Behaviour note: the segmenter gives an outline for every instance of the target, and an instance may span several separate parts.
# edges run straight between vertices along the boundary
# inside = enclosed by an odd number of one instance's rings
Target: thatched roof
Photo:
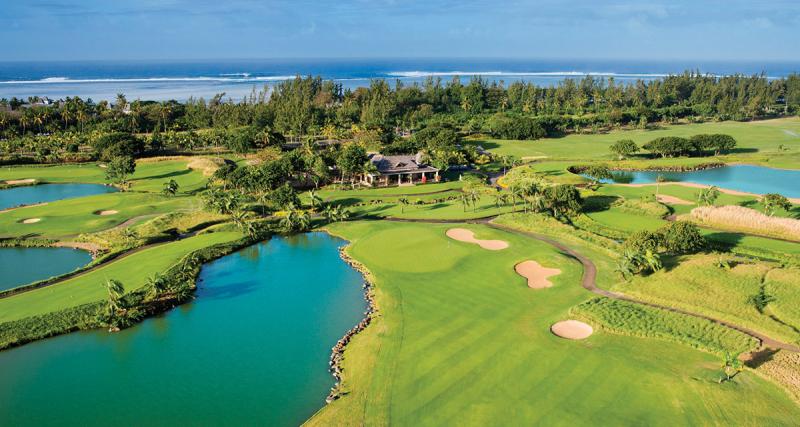
[[[394,155],[386,156],[379,154],[374,154],[370,156],[370,160],[377,169],[379,174],[386,175],[405,173],[413,173],[436,172],[440,170],[428,165],[423,162],[421,152],[414,155]]]

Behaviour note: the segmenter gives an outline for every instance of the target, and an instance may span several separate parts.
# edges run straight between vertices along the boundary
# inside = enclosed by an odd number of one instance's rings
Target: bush
[[[657,253],[659,248],[663,246],[663,235],[659,233],[643,230],[632,233],[624,243],[623,248],[643,253],[649,251]]]
[[[678,221],[669,224],[661,228],[658,232],[663,236],[662,243],[666,252],[674,254],[688,254],[698,252],[706,247],[706,239],[701,235],[697,226],[688,222]]]

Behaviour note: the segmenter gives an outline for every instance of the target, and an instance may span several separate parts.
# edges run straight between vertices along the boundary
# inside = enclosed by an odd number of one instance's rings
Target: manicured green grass
[[[113,227],[133,217],[199,208],[199,202],[196,198],[185,196],[168,197],[151,193],[120,192],[56,201],[43,205],[20,208],[0,213],[0,237],[17,237],[24,236],[59,239],[64,237],[103,230]],[[117,214],[102,216],[95,213],[102,210],[117,210]],[[25,225],[22,221],[30,218],[41,218],[39,222]]]
[[[376,197],[420,194],[442,192],[448,190],[458,189],[463,186],[463,182],[457,181],[450,181],[439,183],[432,183],[421,185],[384,187],[349,189],[345,188],[341,189],[334,189],[324,188],[317,192],[322,199],[331,198],[360,197]]]
[[[179,192],[190,192],[204,187],[207,180],[201,172],[188,169],[186,160],[166,160],[164,161],[141,161],[137,162],[136,172],[129,178],[132,184],[132,190],[158,192],[162,191],[164,183],[173,178],[180,186]],[[51,166],[24,166],[4,167],[0,168],[0,180],[35,179],[45,182],[58,183],[107,183],[105,176],[105,170],[94,163]]]
[[[724,122],[667,126],[654,130],[635,130],[615,131],[604,134],[580,135],[571,135],[561,138],[551,138],[532,141],[482,140],[469,141],[473,144],[480,145],[494,153],[513,155],[519,158],[529,157],[546,156],[550,159],[591,159],[611,161],[615,159],[607,148],[619,139],[631,139],[640,145],[658,137],[669,136],[679,136],[686,137],[703,133],[726,133],[737,139],[739,152],[731,155],[718,157],[724,161],[740,161],[766,164],[775,167],[800,168],[800,151],[797,147],[799,139],[795,134],[800,134],[800,119],[793,117],[781,119],[752,122]],[[791,147],[789,151],[779,150],[780,145]],[[673,163],[686,161],[681,159],[670,159]]]
[[[542,425],[607,424],[673,425],[678,424],[791,424],[800,414],[800,409],[778,387],[750,373],[741,373],[732,383],[717,384],[718,358],[675,343],[599,333],[580,343],[557,338],[548,331],[553,322],[567,318],[569,307],[586,300],[589,294],[579,286],[581,266],[543,243],[481,226],[471,226],[478,238],[507,240],[511,246],[503,251],[487,251],[473,245],[452,241],[445,236],[446,225],[358,222],[333,225],[332,230],[353,242],[348,252],[369,268],[377,284],[376,295],[381,317],[349,344],[345,357],[345,395],[312,418],[309,425]],[[551,278],[556,286],[539,292],[529,289],[513,269],[514,263],[533,258],[546,266],[562,268],[562,274]],[[746,406],[738,404],[747,396],[755,396]]]
[[[753,329],[777,338],[796,343],[800,342],[800,335],[795,328],[800,324],[794,325],[800,319],[793,313],[783,324],[770,317],[768,313],[761,313],[752,299],[758,294],[766,275],[771,275],[770,271],[776,267],[765,263],[736,261],[734,267],[730,270],[717,266],[720,255],[704,255],[684,256],[677,260],[667,260],[665,269],[648,276],[637,276],[628,283],[619,282],[613,289],[643,300],[680,308],[713,316]],[[800,294],[790,291],[781,293],[780,307],[784,307],[800,305]],[[795,268],[783,271],[784,277],[800,277],[800,270]],[[796,279],[789,284],[784,281],[776,282],[775,287],[793,287],[796,283]]]
[[[737,331],[706,320],[629,302],[600,297],[591,300],[574,307],[571,313],[600,325],[605,330],[626,335],[656,338],[679,342],[707,351],[722,355],[726,353],[738,354],[751,351],[759,347],[759,342],[755,339]]]
[[[205,233],[179,241],[169,243],[146,249],[82,275],[51,286],[31,291],[0,300],[0,323],[16,320],[93,302],[106,298],[107,292],[103,285],[107,279],[118,279],[124,284],[126,291],[138,289],[145,285],[146,278],[156,273],[165,271],[182,257],[195,250],[221,243],[230,242],[243,237],[239,232],[218,232],[216,233]]]

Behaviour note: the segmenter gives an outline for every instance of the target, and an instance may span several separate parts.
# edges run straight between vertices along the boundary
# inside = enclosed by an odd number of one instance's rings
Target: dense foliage
[[[771,80],[763,76],[734,76],[718,77],[688,72],[655,80],[622,85],[611,79],[586,78],[565,80],[554,86],[543,87],[519,81],[506,86],[477,77],[464,84],[457,77],[446,83],[434,77],[413,85],[375,80],[367,87],[344,89],[341,84],[314,77],[289,79],[240,100],[225,99],[223,93],[210,99],[191,99],[184,103],[175,102],[131,101],[121,94],[112,102],[75,98],[52,101],[40,98],[0,100],[0,152],[18,156],[4,161],[85,161],[89,150],[102,159],[123,155],[138,155],[147,151],[178,151],[219,148],[243,152],[292,140],[350,139],[367,144],[383,145],[388,151],[405,152],[426,144],[419,139],[409,140],[396,137],[434,126],[458,134],[481,132],[508,139],[534,139],[566,133],[627,125],[636,126],[680,120],[731,119],[742,120],[797,113],[800,109],[800,75]],[[705,135],[688,141],[671,139],[652,145],[660,155],[675,155],[697,150],[724,151],[730,149],[729,141]],[[435,144],[454,145],[458,137],[442,133]],[[631,154],[633,147],[627,144],[614,151],[623,156]],[[409,143],[409,147],[392,147],[392,142]]]

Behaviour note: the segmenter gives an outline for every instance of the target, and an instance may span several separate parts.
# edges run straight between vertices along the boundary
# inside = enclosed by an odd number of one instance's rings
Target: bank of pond
[[[667,171],[612,171],[613,179],[605,181],[609,183],[638,184],[655,183],[660,175],[668,182],[688,182],[705,185],[711,185],[732,190],[756,194],[777,193],[792,198],[800,198],[800,171],[769,168],[761,166],[749,165],[733,165],[723,167],[692,171],[679,172]]]
[[[276,237],[206,264],[200,272],[196,300],[119,333],[88,331],[59,336],[0,352],[0,425],[107,425],[115,420],[131,420],[144,425],[299,425],[321,407],[334,381],[327,367],[332,346],[361,319],[367,307],[363,295],[363,277],[340,258],[338,251],[345,241],[317,232],[287,237]]]
[[[4,189],[0,189],[0,210],[12,208],[19,206],[51,202],[64,199],[74,198],[114,192],[118,191],[116,187],[99,184],[47,184],[20,186]]]

